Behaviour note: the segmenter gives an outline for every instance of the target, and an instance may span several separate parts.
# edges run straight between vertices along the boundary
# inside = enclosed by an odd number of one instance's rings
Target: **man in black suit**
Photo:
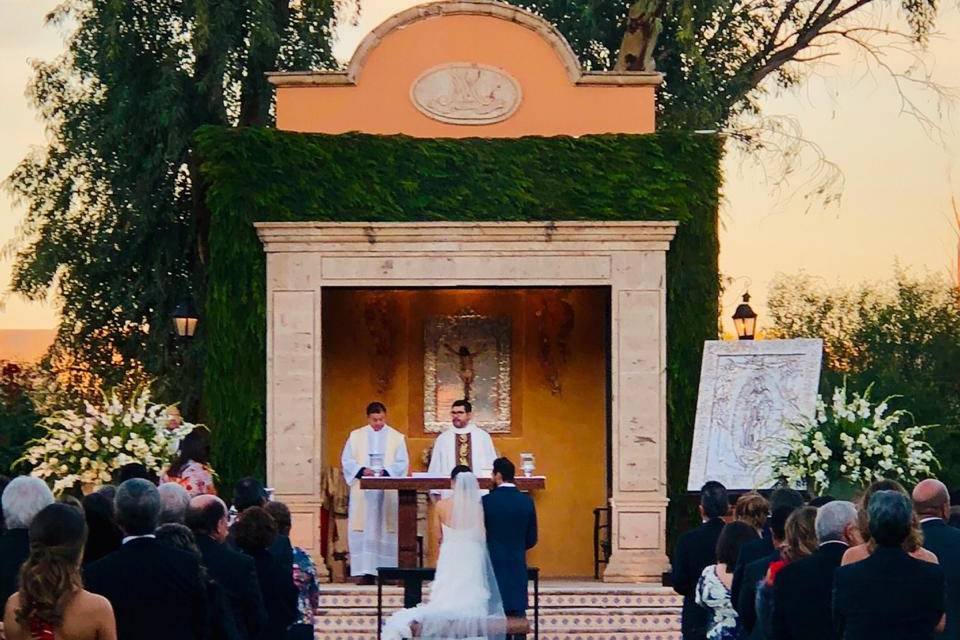
[[[939,565],[913,558],[902,549],[902,544],[910,533],[913,515],[910,500],[897,491],[881,490],[872,495],[868,509],[870,535],[876,547],[869,557],[836,569],[833,596],[834,623],[838,636],[846,640],[931,640],[944,613],[945,591],[944,571]]]
[[[695,600],[695,591],[697,583],[704,568],[716,562],[716,549],[718,540],[725,523],[722,518],[729,511],[729,500],[726,489],[720,482],[709,481],[701,487],[699,512],[702,520],[701,526],[684,534],[679,538],[672,562],[672,579],[674,591],[684,596],[681,627],[684,640],[704,640],[709,620],[707,611],[698,605]]]
[[[54,502],[54,498],[50,490],[44,482],[38,478],[30,476],[19,476],[10,482],[4,490],[1,499],[6,529],[0,537],[0,602],[5,602],[18,588],[18,579],[21,566],[29,554],[28,529],[34,518],[42,509]]]
[[[936,637],[946,640],[957,640],[960,636],[960,530],[946,524],[951,508],[950,496],[946,487],[940,480],[928,479],[918,483],[913,492],[914,509],[919,517],[923,533],[924,547],[935,554],[945,574],[947,587],[946,604],[946,628]]]
[[[527,605],[527,573],[526,552],[537,543],[537,522],[534,502],[529,496],[519,491],[514,484],[515,468],[512,462],[505,457],[494,460],[492,475],[495,489],[482,498],[488,551],[503,602],[505,614],[509,617],[525,617]]]
[[[200,640],[206,636],[206,590],[202,580],[199,560],[189,553],[158,543],[153,534],[159,519],[161,504],[157,487],[145,479],[132,479],[124,482],[118,489],[115,501],[117,523],[125,535],[121,548],[86,567],[84,571],[84,584],[89,591],[102,595],[111,602],[116,617],[118,640]]]
[[[785,528],[787,519],[798,508],[790,504],[781,504],[775,508],[770,521],[774,550],[771,554],[751,562],[744,567],[741,574],[741,585],[736,600],[732,600],[732,604],[737,612],[745,638],[752,640],[765,640],[765,635],[761,624],[757,624],[756,602],[757,584],[763,580],[771,563],[780,559],[779,549],[785,540]]]
[[[259,585],[254,561],[249,556],[231,549],[224,544],[228,533],[227,507],[219,497],[203,494],[192,499],[187,514],[187,524],[195,534],[197,544],[210,577],[224,589],[238,629],[244,640],[252,640],[259,637],[267,622],[267,615]]]
[[[840,565],[843,555],[848,548],[861,543],[857,521],[857,509],[853,503],[845,501],[832,501],[818,509],[815,526],[819,546],[817,551],[810,556],[802,558],[782,568],[776,576],[773,598],[774,602],[772,613],[772,640],[840,640],[836,634],[832,622],[831,595],[835,570]]]
[[[731,589],[731,600],[736,606],[743,583],[746,566],[751,563],[768,557],[774,554],[776,550],[774,545],[772,527],[766,526],[762,538],[746,542],[741,548],[734,570],[734,574]],[[780,507],[790,507],[794,509],[803,506],[803,497],[797,490],[781,487],[772,492],[770,498],[770,515],[768,525],[772,522],[773,512]]]

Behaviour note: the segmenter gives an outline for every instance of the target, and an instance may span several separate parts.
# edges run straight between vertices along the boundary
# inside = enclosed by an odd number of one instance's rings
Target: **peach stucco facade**
[[[655,90],[662,77],[656,73],[582,72],[576,57],[565,40],[549,23],[514,7],[493,2],[445,2],[416,6],[389,19],[365,38],[344,72],[302,72],[270,74],[270,80],[277,88],[277,123],[278,129],[335,134],[356,131],[375,134],[404,134],[421,137],[515,137],[527,135],[578,135],[608,133],[649,133],[655,129]],[[492,70],[513,80],[521,90],[513,113],[497,122],[458,124],[431,117],[418,108],[411,92],[420,77],[445,65],[468,65]]]

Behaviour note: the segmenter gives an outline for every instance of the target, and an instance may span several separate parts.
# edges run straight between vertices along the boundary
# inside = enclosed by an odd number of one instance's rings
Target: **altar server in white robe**
[[[455,466],[462,465],[468,466],[477,478],[489,478],[493,468],[493,462],[499,457],[495,449],[490,435],[472,422],[472,404],[466,400],[458,400],[453,403],[451,410],[452,427],[447,429],[435,439],[428,471],[430,475],[448,477]],[[447,497],[451,491],[431,492],[433,496]]]
[[[367,406],[368,425],[352,431],[342,453],[341,462],[345,480],[350,488],[348,515],[348,541],[351,575],[364,577],[361,581],[369,583],[380,566],[398,566],[397,522],[398,518],[398,496],[396,491],[361,490],[359,478],[380,475],[394,477],[404,477],[408,475],[409,459],[404,436],[386,423],[386,407],[378,401]],[[378,475],[374,470],[373,455],[381,455],[382,470]]]

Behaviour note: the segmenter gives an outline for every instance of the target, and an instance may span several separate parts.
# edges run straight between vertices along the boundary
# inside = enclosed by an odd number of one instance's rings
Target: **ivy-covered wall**
[[[208,281],[202,321],[205,336],[204,409],[213,430],[213,459],[226,488],[241,476],[265,474],[265,258],[252,221],[599,220],[676,220],[681,223],[668,255],[668,469],[673,519],[686,509],[685,492],[703,340],[716,338],[719,289],[717,220],[722,144],[714,137],[679,133],[507,139],[422,139],[397,136],[296,134],[269,129],[204,127],[197,132],[196,140],[210,213]]]

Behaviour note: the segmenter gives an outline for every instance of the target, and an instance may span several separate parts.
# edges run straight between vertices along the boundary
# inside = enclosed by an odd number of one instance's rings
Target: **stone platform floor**
[[[636,584],[613,584],[582,580],[543,580],[540,584],[540,640],[680,640],[680,613],[683,599],[670,589],[658,585]],[[320,600],[315,624],[317,640],[376,640],[376,587],[345,584],[321,584]],[[384,587],[384,611],[387,615],[402,606],[402,590],[397,587]],[[529,619],[533,618],[531,585]],[[424,589],[425,600],[429,600],[429,584]]]

